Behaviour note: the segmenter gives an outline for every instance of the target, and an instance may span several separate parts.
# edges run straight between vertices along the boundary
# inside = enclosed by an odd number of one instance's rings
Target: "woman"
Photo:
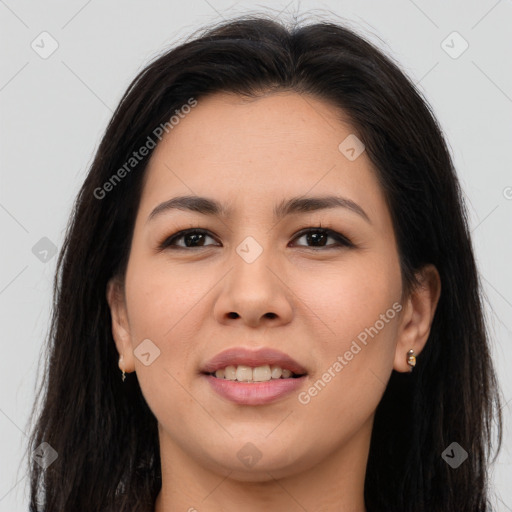
[[[489,352],[477,272],[460,187],[443,136],[425,100],[391,60],[352,31],[330,22],[289,29],[263,17],[244,17],[225,22],[168,51],[144,69],[130,85],[108,127],[77,201],[59,260],[43,405],[31,438],[33,451],[43,443],[53,462],[32,461],[31,511],[136,511],[301,510],[386,512],[489,511],[487,476],[493,418],[501,425],[497,384]]]

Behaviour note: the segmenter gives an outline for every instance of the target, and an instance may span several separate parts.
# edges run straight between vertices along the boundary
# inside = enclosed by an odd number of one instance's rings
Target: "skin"
[[[154,151],[147,170],[124,283],[112,278],[106,293],[111,310],[113,336],[126,373],[135,371],[145,398],[159,424],[163,485],[156,503],[155,512],[188,511],[210,512],[243,510],[250,511],[364,511],[363,486],[374,414],[392,371],[409,372],[405,354],[412,348],[419,357],[428,336],[441,289],[438,271],[429,265],[419,274],[423,285],[404,299],[395,236],[390,214],[366,151],[351,162],[337,147],[354,130],[327,102],[290,92],[269,94],[249,101],[225,92],[204,98],[164,138]],[[228,347],[274,347],[292,356],[309,371],[302,391],[308,390],[348,349],[361,332],[373,325],[396,303],[403,307],[307,405],[300,402],[296,392],[264,406],[237,405],[218,396],[200,374],[201,365]],[[293,196],[318,196],[336,193],[352,200],[365,210],[372,223],[350,210],[341,207],[291,215],[277,222],[273,218],[274,204]],[[218,200],[234,211],[228,219],[179,210],[169,211],[147,221],[154,207],[178,195],[199,195]],[[158,243],[177,232],[194,226],[210,232],[192,248],[158,250]],[[331,236],[318,244],[297,233],[304,228],[318,228],[320,224],[347,237],[356,247],[338,246]],[[146,367],[132,351],[146,338],[159,348],[161,354]],[[264,250],[250,265],[235,250],[250,235]],[[257,447],[262,457],[252,468],[243,465],[236,454],[248,441]],[[185,248],[186,237],[174,241]]]

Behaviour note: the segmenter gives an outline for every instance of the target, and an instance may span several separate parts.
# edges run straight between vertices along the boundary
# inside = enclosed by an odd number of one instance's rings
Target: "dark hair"
[[[45,471],[32,459],[30,511],[152,511],[161,485],[161,474],[157,422],[144,399],[135,374],[121,382],[106,293],[108,279],[124,275],[149,152],[123,179],[112,182],[113,175],[132,157],[132,152],[146,144],[158,126],[166,126],[173,113],[192,98],[198,100],[216,92],[229,92],[252,97],[281,90],[310,95],[330,104],[351,123],[376,170],[394,223],[405,293],[418,284],[414,274],[429,262],[437,267],[443,287],[427,344],[412,375],[394,372],[376,412],[365,482],[365,499],[368,512],[477,512],[489,510],[487,467],[490,458],[494,416],[498,427],[498,450],[501,444],[500,396],[490,356],[479,281],[461,189],[443,135],[426,100],[392,60],[353,31],[330,21],[288,28],[264,15],[249,15],[225,22],[197,35],[157,58],[134,78],[111,119],[85,181],[79,193],[58,260],[54,288],[54,308],[48,341],[43,403],[30,439],[30,450],[47,441],[59,456]],[[455,440],[469,453],[468,461],[453,470],[440,455]],[[97,198],[107,181],[112,184],[108,197]]]

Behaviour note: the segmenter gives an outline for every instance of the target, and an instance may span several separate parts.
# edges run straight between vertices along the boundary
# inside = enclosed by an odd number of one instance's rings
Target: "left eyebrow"
[[[279,220],[289,215],[296,214],[301,214],[324,209],[330,209],[338,207],[345,208],[359,215],[369,223],[372,224],[371,220],[361,206],[350,199],[338,196],[321,196],[319,197],[296,197],[286,200],[281,201],[274,209],[274,219]],[[175,209],[199,213],[203,215],[223,217],[226,218],[232,214],[232,210],[224,206],[215,200],[204,197],[196,196],[179,196],[164,202],[155,207],[148,217],[147,222],[165,212]]]

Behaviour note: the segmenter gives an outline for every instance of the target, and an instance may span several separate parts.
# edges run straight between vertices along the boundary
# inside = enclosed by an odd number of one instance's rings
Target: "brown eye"
[[[294,239],[296,240],[300,238],[305,238],[307,244],[313,244],[310,246],[305,245],[314,249],[319,248],[336,248],[342,246],[350,247],[353,246],[349,239],[334,231],[321,228],[310,228],[300,232],[298,236]],[[329,239],[335,240],[335,244],[326,244]],[[300,244],[299,244],[299,246],[305,246]]]
[[[205,247],[205,239],[208,238],[214,239],[207,231],[198,229],[193,229],[187,230],[180,231],[169,237],[159,244],[159,249],[163,250],[167,248],[178,249],[196,248]],[[180,240],[183,239],[184,244],[177,244],[176,241]]]
[[[332,230],[321,228],[309,228],[300,232],[294,239],[295,240],[302,238],[306,239],[306,245],[298,244],[300,246],[314,249],[333,249],[341,247],[354,247],[349,239],[338,233]],[[194,228],[195,229],[183,230],[178,232],[163,240],[158,246],[160,250],[169,249],[190,249],[206,247],[213,244],[205,244],[207,238],[214,240],[216,239],[205,230]],[[334,240],[334,243],[328,243],[329,239]],[[182,239],[183,243],[176,243]]]

